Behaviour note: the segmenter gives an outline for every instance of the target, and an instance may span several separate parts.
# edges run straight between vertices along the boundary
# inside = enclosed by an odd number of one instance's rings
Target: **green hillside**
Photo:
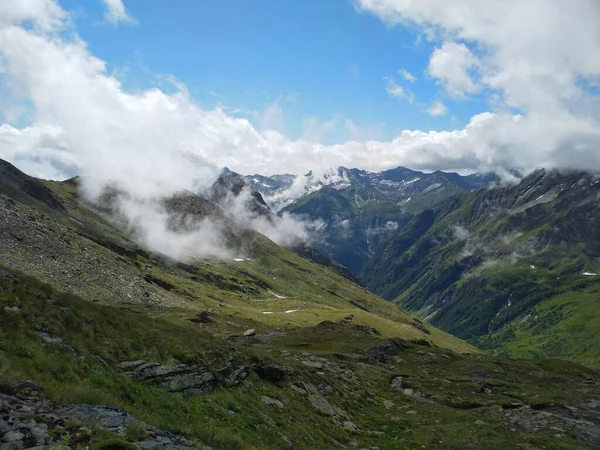
[[[375,188],[368,186],[350,187],[341,189],[325,186],[319,190],[301,198],[282,210],[282,212],[292,214],[302,219],[320,223],[322,227],[317,234],[314,244],[318,249],[356,274],[360,273],[368,260],[379,243],[410,220],[410,215]]]
[[[381,245],[361,275],[369,288],[432,323],[483,348],[512,355],[565,357],[594,366],[600,365],[600,349],[590,341],[590,335],[595,333],[600,315],[597,296],[600,283],[596,273],[600,272],[600,217],[597,200],[600,186],[595,176],[581,172],[563,173],[539,171],[517,185],[465,194],[448,201],[435,210],[428,210],[415,217],[403,230]]]

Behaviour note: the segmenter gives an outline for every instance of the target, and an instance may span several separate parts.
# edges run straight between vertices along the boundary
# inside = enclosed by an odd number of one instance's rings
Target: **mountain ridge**
[[[600,182],[597,175],[583,172],[564,172],[540,170],[524,178],[519,184],[457,196],[418,216],[417,222],[427,224],[419,229],[414,222],[379,247],[361,278],[372,290],[402,305],[422,318],[483,347],[502,352],[510,350],[528,356],[539,354],[570,357],[598,365],[598,351],[585,345],[585,335],[572,328],[559,331],[556,327],[573,322],[585,325],[584,314],[592,314],[585,328],[590,332],[598,316],[586,299],[598,289],[598,282],[595,275],[600,267],[600,226],[597,202],[600,197]],[[546,310],[560,295],[568,295],[560,317]],[[528,342],[543,341],[547,341],[543,347],[535,349]],[[575,336],[570,350],[560,343]],[[535,326],[534,336],[527,330]]]

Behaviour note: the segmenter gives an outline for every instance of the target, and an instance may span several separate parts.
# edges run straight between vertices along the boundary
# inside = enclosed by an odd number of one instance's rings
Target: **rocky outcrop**
[[[0,391],[0,449],[7,450],[60,448],[67,441],[69,445],[62,448],[86,448],[100,437],[97,429],[93,431],[85,425],[93,423],[97,427],[118,437],[122,437],[126,435],[130,426],[134,424],[141,439],[134,444],[143,449],[168,449],[183,450],[192,449],[183,437],[164,431],[158,430],[136,419],[124,410],[102,405],[59,405],[45,398],[43,389],[33,382],[13,379],[1,375]]]
[[[261,378],[270,381],[278,381],[284,379],[287,375],[290,369],[277,364],[265,364],[263,365],[255,365],[253,368],[254,372]]]
[[[326,398],[321,394],[316,386],[309,382],[303,380],[299,380],[295,385],[296,391],[307,394],[309,402],[313,405],[312,406],[324,415],[332,417],[336,415],[336,411]]]
[[[221,383],[227,386],[235,386],[241,383],[249,375],[250,367],[246,365],[236,365],[228,360],[222,369],[212,370],[203,364],[181,364],[173,366],[141,360],[123,362],[118,365],[133,380],[149,383],[160,389],[187,397],[197,396],[211,392],[217,384]]]

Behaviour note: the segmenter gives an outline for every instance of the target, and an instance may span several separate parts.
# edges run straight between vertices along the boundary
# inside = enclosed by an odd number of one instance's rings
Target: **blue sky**
[[[523,172],[541,167],[600,168],[600,13],[598,0],[572,0],[568,3],[533,0],[474,1],[340,0],[179,0],[170,2],[155,0],[14,0],[0,2],[0,157],[39,177],[58,178],[84,173],[111,181],[118,173],[126,184],[154,186],[159,173],[163,183],[190,190],[200,175],[207,180],[225,166],[242,173],[329,173],[340,165],[376,171],[402,166],[420,170]]]
[[[136,25],[113,25],[103,19],[106,9],[100,0],[87,2],[60,0],[62,7],[72,13],[78,32],[87,43],[92,53],[108,63],[109,71],[116,70],[128,91],[157,86],[169,90],[168,82],[160,78],[171,75],[186,85],[196,100],[205,107],[212,108],[218,103],[236,110],[260,127],[261,118],[269,106],[276,102],[284,123],[276,125],[291,139],[299,138],[307,127],[306,121],[313,118],[322,123],[337,117],[352,120],[360,129],[360,136],[369,139],[391,139],[403,129],[436,130],[463,128],[471,116],[488,108],[479,101],[453,101],[425,72],[434,43],[423,39],[417,27],[388,26],[376,16],[359,10],[352,0],[257,1],[233,0],[180,0],[173,2],[130,0],[126,2],[127,11],[138,21]],[[415,95],[414,103],[391,97],[386,90],[389,78]],[[323,137],[324,142],[338,142],[352,137],[345,126]],[[439,99],[450,109],[446,115],[433,117],[425,111]],[[402,68],[418,79],[411,83],[397,72]]]

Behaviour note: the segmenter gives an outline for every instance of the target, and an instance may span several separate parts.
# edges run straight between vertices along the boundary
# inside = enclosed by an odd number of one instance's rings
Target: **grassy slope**
[[[183,265],[146,252],[88,208],[83,206],[76,187],[72,184],[44,181],[44,185],[52,190],[65,208],[65,212],[48,209],[34,201],[27,205],[14,202],[6,203],[14,229],[3,230],[7,244],[0,252],[0,263],[22,270],[56,286],[91,300],[106,303],[142,305],[150,315],[184,320],[206,309],[215,315],[214,333],[222,336],[255,328],[263,332],[315,325],[324,320],[339,320],[350,314],[354,314],[356,323],[376,327],[384,336],[431,340],[436,345],[460,351],[476,351],[472,346],[428,325],[420,325],[406,312],[324,267],[313,263],[277,245],[258,233],[238,230],[244,242],[243,261],[227,260],[197,260]]]
[[[217,449],[281,449],[293,442],[293,448],[304,449],[378,446],[381,450],[399,448],[492,449],[519,446],[524,448],[591,449],[595,445],[582,439],[580,431],[560,415],[561,405],[576,406],[579,415],[592,413],[585,405],[590,399],[599,397],[600,373],[570,363],[549,361],[531,362],[474,355],[460,355],[438,348],[425,348],[408,344],[392,359],[382,363],[359,356],[365,350],[383,340],[367,331],[343,324],[295,329],[263,342],[245,339],[221,340],[200,326],[172,318],[151,318],[141,304],[126,311],[109,305],[92,304],[75,296],[58,292],[32,278],[15,273],[16,279],[0,278],[0,371],[8,375],[33,379],[45,387],[49,398],[66,403],[107,404],[122,407],[138,418],[158,427],[185,434],[190,440],[209,444]],[[218,365],[228,356],[238,361],[275,362],[292,369],[288,379],[276,383],[265,381],[252,373],[244,385],[236,388],[220,388],[204,396],[185,399],[128,379],[116,366],[119,361],[141,358],[169,364],[199,362]],[[334,391],[326,397],[338,412],[347,415],[360,431],[347,431],[312,407],[306,397],[289,386],[300,378],[317,385],[328,384]],[[535,410],[522,409],[513,421],[510,415],[514,402],[542,409],[553,403],[555,415],[539,415],[546,423],[532,430],[530,423],[537,417]],[[36,329],[67,338],[76,352],[76,357],[38,339]],[[403,376],[403,386],[421,394],[420,400],[390,389],[390,380],[399,375]],[[263,395],[281,400],[286,406],[282,409],[260,402]],[[312,369],[302,362],[318,354],[322,368]],[[91,355],[99,355],[109,364],[104,368]],[[18,307],[18,312],[6,313],[3,306]],[[560,438],[554,437],[552,426],[561,428]]]
[[[377,261],[367,266],[366,282],[369,287],[439,327],[491,351],[522,356],[547,356],[568,358],[598,367],[600,363],[600,348],[589,339],[591,335],[597,334],[600,311],[593,299],[600,287],[597,276],[582,276],[584,270],[600,273],[598,262],[598,223],[594,200],[599,184],[589,175],[587,181],[581,174],[563,175],[542,172],[533,175],[518,186],[466,194],[443,205],[434,213],[435,219],[431,227],[416,227],[417,219],[379,249],[375,257]],[[468,231],[465,238],[457,239],[456,226]]]

